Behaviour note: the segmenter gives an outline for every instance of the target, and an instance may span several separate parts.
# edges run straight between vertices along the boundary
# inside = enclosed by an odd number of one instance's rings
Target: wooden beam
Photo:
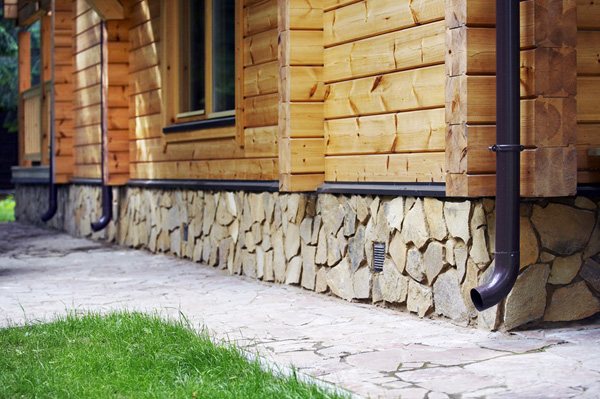
[[[27,90],[31,87],[31,34],[27,31],[20,31],[18,34],[18,65],[19,94]]]
[[[118,0],[87,0],[88,4],[92,7],[101,18],[105,20],[119,20],[125,18],[125,11],[122,3]]]
[[[40,16],[44,14],[45,12],[41,7],[38,1],[27,0],[19,4],[18,13],[18,25],[22,27],[28,26],[37,20]]]
[[[3,18],[6,19],[17,19],[18,17],[18,1],[16,0],[4,0]]]

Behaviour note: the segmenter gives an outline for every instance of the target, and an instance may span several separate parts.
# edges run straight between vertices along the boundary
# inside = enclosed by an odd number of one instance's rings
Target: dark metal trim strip
[[[373,195],[401,196],[446,197],[445,183],[368,183],[346,182],[338,182],[336,183],[324,183],[317,189],[317,193],[346,194]]]
[[[175,189],[179,188],[194,189],[209,191],[240,191],[263,192],[277,192],[279,189],[279,181],[239,180],[130,180],[127,186],[136,187],[142,187],[166,189]]]
[[[600,184],[582,184],[577,186],[577,196],[598,197],[600,197]]]
[[[72,178],[70,181],[71,184],[82,185],[89,185],[100,186],[104,183],[102,183],[102,179],[88,178]]]
[[[187,132],[211,128],[215,128],[229,126],[234,126],[236,121],[234,116],[229,116],[225,117],[215,118],[190,122],[174,124],[163,128],[163,133],[167,134],[172,133],[176,133]]]
[[[11,180],[11,183],[17,185],[48,185],[50,179],[48,178],[38,178],[32,177],[18,178],[14,178],[14,176]]]

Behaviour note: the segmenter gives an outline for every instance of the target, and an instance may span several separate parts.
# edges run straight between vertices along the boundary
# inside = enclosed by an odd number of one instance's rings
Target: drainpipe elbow
[[[515,283],[519,270],[519,264],[520,254],[518,250],[514,252],[497,252],[495,259],[495,266],[492,274],[486,283],[475,288],[470,291],[471,300],[478,311],[483,311],[497,304],[509,294]]]
[[[102,230],[107,227],[112,219],[112,188],[109,186],[102,186],[102,215],[97,222],[91,223],[91,228],[93,232],[97,232]]]
[[[48,207],[46,211],[40,218],[42,222],[46,223],[54,217],[57,212],[57,188],[55,184],[51,183],[49,192]]]

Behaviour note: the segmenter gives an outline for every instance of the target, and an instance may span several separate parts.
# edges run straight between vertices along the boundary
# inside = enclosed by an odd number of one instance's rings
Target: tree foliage
[[[4,127],[10,131],[17,131],[17,122],[16,118],[17,114],[18,92],[18,58],[17,29],[12,21],[4,19],[0,19],[0,109],[4,115],[4,119],[3,123]]]

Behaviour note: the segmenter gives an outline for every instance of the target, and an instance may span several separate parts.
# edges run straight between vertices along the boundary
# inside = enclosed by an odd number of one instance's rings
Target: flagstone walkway
[[[458,327],[442,320],[421,320],[410,315],[372,306],[346,302],[293,287],[267,284],[235,277],[209,267],[167,256],[126,249],[19,224],[0,224],[0,325],[46,320],[73,310],[105,312],[116,309],[142,310],[176,318],[182,312],[198,328],[205,326],[218,339],[228,339],[280,366],[295,365],[301,372],[323,381],[336,384],[362,397],[441,398],[600,398],[600,320],[576,326],[502,334]]]

